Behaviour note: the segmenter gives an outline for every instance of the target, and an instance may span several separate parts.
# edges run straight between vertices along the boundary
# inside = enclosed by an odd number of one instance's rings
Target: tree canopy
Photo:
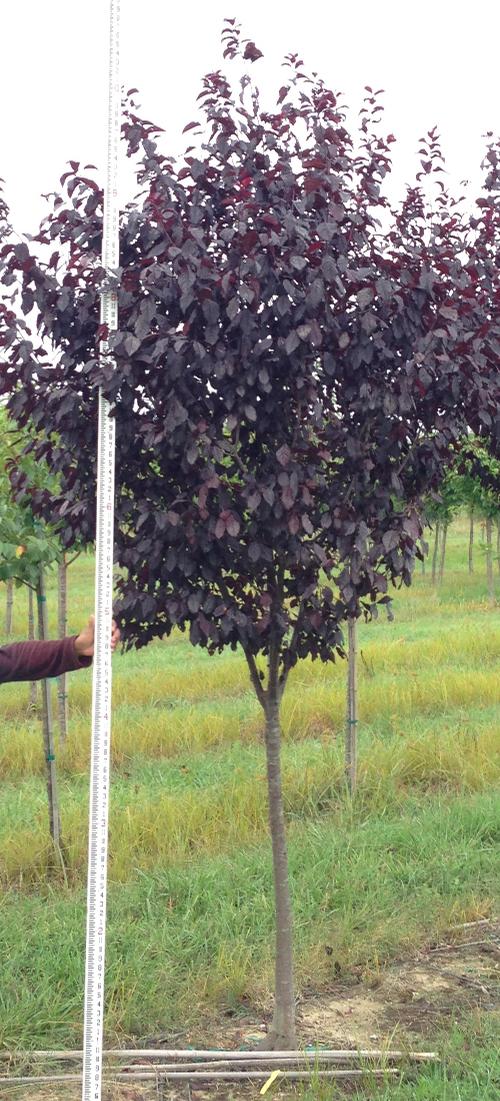
[[[121,221],[120,329],[112,339],[113,364],[98,364],[98,293],[106,277],[99,264],[103,196],[91,172],[72,162],[34,245],[55,247],[46,262],[26,243],[11,243],[3,248],[3,284],[12,282],[24,314],[36,308],[40,341],[33,343],[11,325],[2,384],[14,416],[46,432],[35,450],[61,478],[61,494],[39,493],[37,505],[66,520],[65,540],[93,532],[96,386],[102,384],[117,417],[117,554],[126,572],[120,588],[128,641],[140,645],[176,626],[189,625],[192,641],[214,650],[241,644],[250,656],[267,650],[272,634],[281,640],[281,675],[305,654],[330,659],[341,642],[339,624],[347,616],[387,598],[387,579],[409,582],[421,528],[415,509],[423,495],[437,484],[451,449],[471,426],[477,435],[491,434],[498,421],[498,240],[498,146],[491,140],[486,156],[485,190],[471,219],[444,188],[438,138],[433,130],[422,143],[420,176],[394,211],[383,192],[393,138],[382,133],[383,114],[377,95],[368,88],[357,134],[351,133],[338,97],[292,55],[287,58],[288,76],[272,112],[261,107],[257,87],[246,71],[237,91],[220,71],[206,75],[199,100],[202,122],[187,124],[196,141],[179,165],[160,150],[159,128],[139,117],[131,91],[125,105],[123,135],[142,190]],[[228,22],[224,55],[256,60],[261,53]],[[428,181],[435,182],[437,200],[426,199]]]

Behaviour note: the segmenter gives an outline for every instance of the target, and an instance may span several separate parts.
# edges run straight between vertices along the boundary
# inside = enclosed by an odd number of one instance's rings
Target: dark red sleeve
[[[36,680],[54,677],[70,671],[87,667],[91,664],[91,658],[79,657],[74,649],[75,637],[69,637],[58,641],[32,641],[17,643],[0,648],[0,683],[5,682]]]

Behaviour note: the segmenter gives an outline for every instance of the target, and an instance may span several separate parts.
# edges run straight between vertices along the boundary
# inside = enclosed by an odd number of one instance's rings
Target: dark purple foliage
[[[131,156],[137,157],[141,195],[121,217],[120,331],[112,337],[114,364],[98,363],[102,195],[87,169],[72,161],[34,246],[11,243],[3,248],[4,286],[20,287],[16,308],[39,310],[39,348],[33,346],[8,315],[2,331],[7,360],[0,385],[14,417],[46,433],[35,449],[61,477],[61,495],[40,494],[34,506],[66,519],[66,542],[93,534],[97,384],[101,384],[114,407],[117,421],[117,558],[125,573],[119,586],[127,643],[139,645],[188,623],[192,642],[214,651],[242,644],[262,698],[253,657],[274,647],[280,654],[281,685],[298,657],[332,658],[342,645],[341,621],[388,600],[388,582],[409,582],[421,534],[418,502],[438,483],[452,447],[470,427],[478,436],[497,434],[499,401],[499,268],[498,145],[489,144],[484,195],[471,222],[441,184],[431,207],[424,194],[443,169],[436,133],[431,131],[421,145],[422,171],[398,211],[391,210],[382,190],[394,137],[381,134],[379,97],[367,88],[358,135],[350,134],[339,99],[317,78],[309,78],[293,54],[274,112],[264,112],[249,74],[243,77],[238,97],[221,71],[206,75],[199,100],[202,122],[187,125],[193,144],[180,166],[160,152],[157,127],[139,117],[131,92],[125,104],[123,136]],[[257,60],[261,53],[228,22],[224,38],[225,56]],[[53,249],[47,261],[37,260],[36,243]],[[43,354],[41,340],[51,340],[57,357]]]

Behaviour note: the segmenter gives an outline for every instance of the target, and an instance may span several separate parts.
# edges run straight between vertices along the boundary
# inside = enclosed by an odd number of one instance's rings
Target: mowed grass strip
[[[387,809],[357,817],[346,804],[333,821],[297,822],[290,827],[290,861],[294,902],[298,989],[322,990],[339,974],[372,974],[393,956],[428,938],[436,938],[452,923],[488,916],[499,903],[498,846],[500,839],[500,801],[494,792],[408,802],[405,814]],[[161,1035],[165,1030],[198,1026],[225,1009],[266,1000],[272,985],[273,899],[270,846],[266,841],[236,848],[224,855],[203,855],[186,863],[136,874],[133,882],[111,885],[109,901],[106,1032],[108,1040]],[[47,883],[37,896],[6,890],[0,906],[0,942],[2,946],[2,976],[0,1002],[0,1044],[10,1047],[72,1046],[81,1040],[85,892]]]
[[[241,742],[257,742],[262,730],[262,712],[248,684],[244,665],[238,655],[220,659],[206,659],[197,665],[199,680],[192,679],[188,660],[184,664],[184,672],[170,669],[169,661],[173,646],[161,652],[165,668],[156,668],[160,647],[154,647],[155,664],[148,676],[131,661],[130,676],[120,672],[120,657],[115,660],[114,717],[112,749],[114,766],[121,770],[135,757],[168,757]],[[465,621],[459,630],[442,630],[437,639],[408,641],[399,635],[383,642],[373,641],[361,646],[359,685],[359,724],[390,732],[397,721],[421,719],[424,724],[429,716],[498,706],[500,695],[500,627],[488,616],[480,628]],[[345,703],[345,662],[332,667],[302,661],[291,677],[282,709],[284,739],[303,740],[323,734],[339,735],[343,727]],[[43,775],[44,764],[39,719],[27,718],[23,702],[23,686],[4,686],[2,704],[4,720],[0,736],[0,775],[12,779],[32,774]],[[71,724],[69,741],[58,752],[58,766],[69,773],[88,772],[90,684],[85,674],[73,674],[71,686]],[[190,646],[183,640],[181,650]]]

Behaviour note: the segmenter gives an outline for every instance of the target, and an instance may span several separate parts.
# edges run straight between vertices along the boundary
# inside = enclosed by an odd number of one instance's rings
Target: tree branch
[[[303,596],[300,601],[296,619],[293,628],[292,634],[288,648],[288,651],[292,651],[297,642],[301,624],[300,622],[305,600]],[[286,685],[291,666],[287,667],[284,663],[279,679],[280,695],[283,695]]]
[[[256,664],[255,657],[244,643],[240,636],[240,642],[246,659],[250,674],[251,681],[257,696],[258,700],[265,712],[266,709],[266,693],[262,686]],[[232,602],[231,595],[225,581],[221,578],[218,583],[219,589],[222,596],[230,605]]]
[[[77,559],[80,555],[83,552],[79,551],[74,554],[72,558],[67,561],[66,565],[68,569]]]
[[[262,686],[254,655],[249,650],[244,647],[244,653],[248,666],[252,683],[258,699],[264,711],[266,710],[266,693]]]

